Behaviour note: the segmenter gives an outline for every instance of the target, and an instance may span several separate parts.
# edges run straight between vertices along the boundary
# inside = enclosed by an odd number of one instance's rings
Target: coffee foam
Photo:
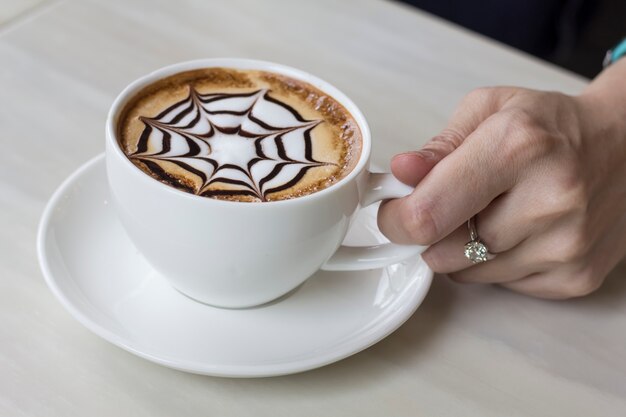
[[[349,112],[334,99],[307,83],[270,72],[212,68],[176,74],[151,84],[132,98],[123,111],[119,128],[120,145],[131,161],[145,172],[158,180],[182,190],[202,196],[241,201],[270,201],[299,197],[328,187],[347,175],[357,163],[361,148],[361,132]]]

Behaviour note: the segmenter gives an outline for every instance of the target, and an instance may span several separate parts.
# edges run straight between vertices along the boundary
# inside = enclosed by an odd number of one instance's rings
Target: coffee
[[[178,189],[201,196],[237,201],[273,201],[301,197],[331,186],[351,172],[360,158],[362,139],[357,123],[349,112],[335,99],[308,83],[282,75],[264,71],[223,68],[208,68],[175,74],[147,86],[130,99],[121,114],[118,133],[121,148],[130,160],[145,173],[162,182]]]

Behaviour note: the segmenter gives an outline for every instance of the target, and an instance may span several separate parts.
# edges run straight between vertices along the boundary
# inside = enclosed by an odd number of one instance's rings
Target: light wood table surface
[[[626,266],[618,266],[602,289],[587,298],[563,302],[540,301],[489,286],[461,286],[438,276],[424,303],[406,324],[379,344],[336,364],[302,374],[268,379],[226,379],[198,376],[167,369],[134,356],[98,338],[73,319],[47,289],[37,263],[35,245],[37,223],[48,198],[62,180],[86,160],[104,150],[104,118],[114,97],[131,80],[163,65],[195,58],[230,56],[264,59],[299,67],[330,81],[351,96],[368,117],[374,136],[373,164],[384,169],[393,153],[416,148],[443,127],[450,112],[465,93],[478,86],[507,84],[577,93],[587,81],[405,6],[385,1],[291,1],[287,0],[171,1],[125,0],[102,1],[2,0],[0,10],[0,416],[251,416],[626,416]]]

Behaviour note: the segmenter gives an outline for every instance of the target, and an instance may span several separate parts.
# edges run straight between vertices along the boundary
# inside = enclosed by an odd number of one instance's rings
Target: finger
[[[454,233],[427,249],[421,256],[434,272],[450,274],[450,278],[458,282],[467,283],[499,283],[517,280],[534,273],[544,270],[550,266],[537,255],[538,247],[532,239],[525,240],[511,250],[497,254],[489,253],[487,262],[474,264],[464,256],[464,245],[469,239],[465,227],[459,227]],[[489,245],[485,243],[488,249],[491,250]]]
[[[466,138],[460,147],[439,162],[419,184],[411,195],[401,199],[392,200],[381,206],[378,219],[381,231],[391,240],[398,243],[430,245],[445,237],[471,217],[482,210],[499,195],[512,188],[517,178],[516,169],[510,158],[502,158],[503,136],[508,128],[491,117]]]
[[[455,281],[461,283],[504,283],[518,280],[535,273],[541,272],[541,265],[534,264],[529,248],[522,244],[519,248],[503,253],[495,255],[492,259],[482,263],[474,264],[464,269],[449,273],[450,278]],[[471,261],[466,260],[468,264]]]
[[[410,152],[396,155],[392,158],[391,165],[391,170],[393,174],[397,179],[406,184],[412,186],[416,186],[428,173],[439,160],[431,151],[425,150]]]
[[[477,234],[482,242],[486,243],[492,253],[496,254],[508,251],[533,234],[535,230],[542,226],[544,222],[533,218],[534,202],[527,197],[532,194],[524,186],[517,183],[513,189],[497,197],[475,217],[475,225]]]
[[[397,155],[392,158],[391,167],[392,173],[401,181],[408,185],[415,186],[429,173],[436,164],[460,146],[464,139],[478,127],[479,120],[475,112],[466,112],[468,113],[455,114],[449,123],[447,127],[436,136],[432,138],[418,151],[409,152]]]
[[[572,254],[560,253],[560,249],[563,245],[563,233],[557,227],[547,229],[545,234],[529,236],[509,250],[497,253],[491,260],[477,264],[472,264],[468,259],[462,259],[464,255],[461,245],[462,240],[457,238],[456,242],[445,242],[448,238],[434,245],[421,255],[434,272],[448,273],[454,281],[466,283],[498,283],[509,282],[521,279],[527,276],[545,271],[551,271],[561,268],[565,265],[579,264],[578,260],[570,262]],[[491,243],[484,242],[487,247],[491,252]],[[455,237],[456,233],[450,236]]]
[[[584,254],[579,252],[579,245],[571,242],[570,236],[571,232],[557,224],[543,234],[530,237],[511,250],[497,255],[494,259],[450,274],[453,279],[460,282],[504,283],[506,287],[526,294],[544,298],[561,299],[586,295],[598,288],[602,282],[605,275],[595,262],[590,261]]]
[[[584,296],[589,294],[599,288],[603,280],[589,273],[588,269],[567,266],[562,268],[547,272],[534,274],[518,280],[500,284],[504,287],[520,293],[535,297],[547,299],[560,300]]]
[[[475,90],[463,98],[452,115],[445,128],[437,135],[428,141],[420,150],[399,154],[393,157],[391,164],[391,169],[394,176],[405,184],[416,186],[431,170],[437,163],[460,146],[464,139],[472,133],[481,123],[498,110],[509,97],[513,95],[515,89],[501,88],[483,88]]]
[[[545,229],[545,221],[535,214],[536,208],[540,204],[528,198],[530,194],[525,186],[516,185],[512,191],[500,196],[493,201],[482,211],[475,216],[475,226],[480,241],[487,246],[491,255],[503,253],[513,249],[540,229]],[[471,266],[470,262],[464,255],[462,248],[470,239],[469,232],[466,222],[452,233],[430,247],[424,254],[424,258],[434,271],[441,273],[456,272]]]
[[[434,244],[421,254],[424,260],[434,272],[446,274],[463,270],[469,268],[474,265],[464,254],[464,247],[470,240],[468,229],[465,223],[449,235],[440,241]],[[493,253],[489,253],[488,258],[490,263],[497,255]],[[487,242],[483,242],[487,247],[491,252],[491,247]]]
[[[512,290],[516,292],[534,297],[549,299],[563,299],[558,288],[562,284],[554,282],[550,282],[549,273],[536,273],[512,282],[501,283],[500,285],[505,288]]]

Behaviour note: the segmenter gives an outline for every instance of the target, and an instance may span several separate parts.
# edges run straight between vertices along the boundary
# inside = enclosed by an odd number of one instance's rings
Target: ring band
[[[488,249],[485,244],[482,243],[477,233],[475,221],[475,216],[469,219],[467,223],[468,228],[470,236],[470,241],[464,245],[464,251],[465,257],[475,264],[484,262],[488,260]]]

